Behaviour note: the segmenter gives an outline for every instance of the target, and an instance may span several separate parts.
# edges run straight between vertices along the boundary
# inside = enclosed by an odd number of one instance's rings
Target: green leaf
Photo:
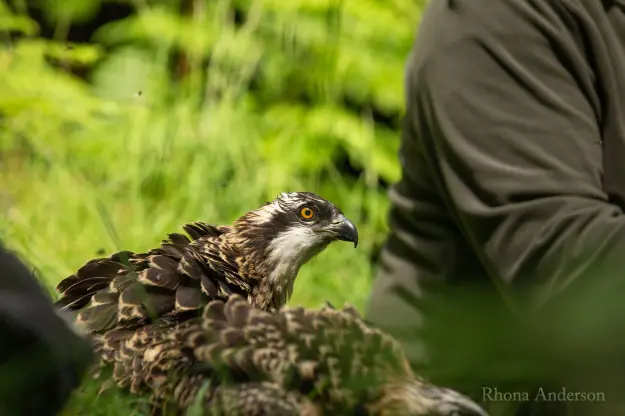
[[[38,3],[44,13],[46,19],[52,22],[64,21],[85,22],[95,17],[100,9],[101,4],[101,0],[39,0]]]

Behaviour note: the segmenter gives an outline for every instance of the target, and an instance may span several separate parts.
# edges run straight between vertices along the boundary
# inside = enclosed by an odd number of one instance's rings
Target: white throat
[[[272,268],[269,277],[270,282],[278,287],[287,287],[288,298],[292,292],[294,280],[301,266],[324,249],[328,244],[321,233],[317,233],[308,227],[298,226],[288,228],[280,233],[272,240],[268,246],[268,253],[267,262]]]

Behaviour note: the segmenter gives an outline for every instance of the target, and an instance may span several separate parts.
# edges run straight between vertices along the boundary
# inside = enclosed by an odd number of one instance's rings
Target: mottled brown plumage
[[[278,308],[286,303],[295,277],[300,267],[336,239],[358,242],[355,228],[334,205],[315,194],[300,192],[280,195],[277,199],[243,215],[231,226],[216,226],[199,222],[188,224],[183,227],[189,236],[174,233],[158,247],[145,253],[123,251],[110,256],[89,261],[74,274],[60,282],[57,289],[62,295],[56,305],[62,309],[77,311],[77,321],[87,326],[89,332],[101,332],[120,324],[144,322],[171,312],[197,311],[212,299],[226,299],[234,293],[249,299],[250,304],[265,310]],[[315,218],[304,219],[297,215],[304,208],[314,210]]]
[[[299,268],[335,240],[357,241],[357,230],[334,205],[311,193],[289,193],[242,216],[232,226],[215,226],[203,223],[186,224],[184,229],[188,235],[172,234],[159,247],[144,253],[121,252],[89,262],[57,286],[62,295],[56,305],[75,314],[75,322],[89,336],[101,360],[96,370],[112,369],[111,381],[133,393],[151,397],[155,403],[171,403],[182,411],[199,398],[201,407],[213,415],[302,415],[307,416],[352,414],[391,415],[482,415],[471,402],[451,391],[430,386],[413,376],[398,344],[386,335],[365,325],[354,309],[313,311],[300,308],[279,310],[287,301]]]
[[[357,244],[358,235],[355,227],[333,204],[313,193],[297,192],[281,194],[274,200],[242,216],[230,226],[216,226],[199,222],[188,224],[183,227],[188,235],[173,233],[160,246],[145,253],[122,252],[89,261],[74,274],[61,281],[56,288],[62,294],[56,304],[59,309],[73,313],[78,328],[90,335],[104,365],[111,360],[121,342],[138,333],[147,325],[151,325],[149,331],[158,332],[172,325],[177,325],[194,316],[212,299],[225,299],[234,294],[244,297],[250,304],[263,310],[275,310],[286,303],[300,267],[334,241],[343,240]]]
[[[342,311],[327,306],[319,310],[309,310],[302,308],[285,308],[274,314],[254,308],[239,296],[232,296],[226,301],[212,301],[205,308],[202,316],[168,328],[148,329],[127,339],[116,357],[116,378],[123,385],[130,383],[132,391],[150,396],[155,399],[169,401],[184,409],[197,397],[205,383],[209,383],[201,398],[208,413],[245,416],[258,415],[331,415],[484,416],[483,411],[469,399],[453,391],[434,386],[413,375],[399,344],[386,334],[367,325],[353,307],[345,307]]]
[[[314,416],[319,414],[313,404],[298,394],[286,392],[279,386],[274,383],[266,382],[250,382],[231,385],[222,385],[215,390],[204,409],[207,414],[211,416],[290,416],[298,415],[307,416]]]

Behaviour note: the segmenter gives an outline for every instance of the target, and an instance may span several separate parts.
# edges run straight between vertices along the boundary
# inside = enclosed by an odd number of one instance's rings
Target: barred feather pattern
[[[105,258],[97,258],[86,263],[74,274],[62,280],[56,287],[61,296],[55,305],[61,310],[74,312],[76,324],[83,327],[85,333],[96,334],[122,327],[129,329],[149,323],[162,316],[200,311],[210,300],[225,299],[234,294],[244,297],[251,305],[264,310],[277,310],[287,302],[300,267],[334,241],[347,238],[357,241],[356,229],[337,207],[315,194],[306,192],[281,193],[275,200],[245,214],[230,226],[216,226],[201,222],[190,223],[182,226],[188,235],[173,233],[157,247],[145,253],[122,251]],[[303,221],[298,214],[302,205],[317,213],[316,221]],[[346,236],[341,226],[347,226],[352,236]]]
[[[256,383],[250,382],[231,386],[225,385],[218,388],[212,398],[207,413],[211,416],[233,415],[258,416],[290,416],[308,413],[312,416],[307,409],[312,407],[308,402],[304,405],[299,395],[286,392],[275,383],[265,382]]]
[[[107,258],[100,258],[89,261],[74,274],[59,283],[57,289],[62,295],[55,305],[61,309],[76,311],[76,323],[85,326],[88,333],[98,333],[120,326],[132,327],[168,313],[181,313],[200,310],[210,299],[226,298],[233,293],[244,295],[251,294],[250,280],[238,273],[244,259],[236,256],[236,247],[228,238],[228,227],[196,222],[183,226],[190,238],[182,234],[170,234],[168,239],[163,241],[160,247],[138,254],[128,251],[116,253]]]
[[[241,297],[234,295],[226,301],[211,301],[204,309],[202,316],[187,321],[169,331],[158,331],[161,335],[152,338],[147,347],[140,332],[127,340],[116,360],[116,377],[120,380],[132,380],[134,391],[141,391],[159,400],[171,401],[183,409],[187,408],[207,381],[210,385],[203,395],[204,406],[210,413],[246,416],[266,414],[313,415],[340,415],[344,414],[438,416],[484,416],[483,411],[469,399],[453,391],[431,385],[413,374],[399,344],[388,335],[367,325],[353,307],[347,306],[340,310],[328,306],[317,310],[299,308],[284,308],[274,314],[253,307]],[[275,413],[263,413],[262,409],[275,409]]]
[[[89,261],[74,274],[59,283],[57,289],[62,295],[55,305],[62,311],[73,312],[76,326],[89,337],[98,358],[91,375],[99,376],[101,368],[119,359],[115,357],[116,353],[133,355],[145,345],[191,317],[197,316],[210,299],[225,299],[234,293],[243,295],[252,303],[264,307],[269,303],[254,295],[253,288],[257,274],[253,272],[243,256],[235,256],[237,246],[230,233],[229,227],[196,222],[184,225],[184,229],[188,235],[174,233],[157,248],[138,254],[128,251],[123,251],[110,256]],[[125,342],[134,336],[135,346],[125,346]],[[130,380],[119,380],[120,386],[130,386]],[[248,275],[241,273],[240,268],[247,268]],[[116,372],[121,371],[116,364]]]
[[[210,300],[225,300],[232,296],[240,296],[250,305],[263,311],[276,311],[286,303],[293,287],[294,280],[301,266],[336,240],[351,241],[356,246],[358,235],[355,227],[336,206],[315,194],[306,192],[281,193],[276,199],[246,213],[229,226],[217,226],[201,222],[190,223],[182,226],[186,234],[173,233],[157,247],[144,253],[121,251],[105,258],[93,259],[85,264],[74,274],[61,281],[56,288],[62,297],[55,303],[61,316],[72,316],[74,329],[90,339],[99,359],[91,373],[97,377],[113,368],[114,382],[140,395],[149,383],[160,383],[176,401],[185,402],[193,392],[185,387],[194,385],[197,375],[197,362],[177,345],[168,345],[166,335],[182,327],[189,319],[199,316]],[[166,370],[167,377],[173,373],[187,381],[174,386],[161,374],[143,374],[136,369],[152,359],[164,360],[177,366]],[[312,221],[301,217],[302,206],[317,216]],[[255,386],[253,391],[260,392],[269,390]]]

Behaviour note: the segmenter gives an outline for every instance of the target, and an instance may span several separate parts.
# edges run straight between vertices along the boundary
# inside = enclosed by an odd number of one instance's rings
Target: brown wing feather
[[[256,355],[247,349],[251,340],[246,338],[249,324],[260,323],[272,316],[251,307],[242,297],[234,296],[234,302],[212,301],[205,307],[204,316],[192,319],[181,316],[168,316],[158,319],[154,323],[137,328],[113,330],[98,336],[98,352],[114,365],[113,378],[118,386],[128,388],[132,393],[147,395],[155,401],[171,402],[181,409],[186,409],[197,399],[197,395],[208,382],[203,398],[203,405],[209,414],[250,416],[255,415],[320,415],[317,407],[298,391],[285,389],[262,371],[273,371],[261,355]],[[279,345],[273,345],[277,349],[285,349],[288,345],[278,338]],[[270,340],[277,332],[267,332]],[[242,347],[243,353],[237,351],[235,347]],[[210,355],[208,359],[198,359]]]
[[[316,397],[314,401],[330,414],[355,408],[369,397],[372,386],[382,385],[390,377],[408,378],[412,377],[407,361],[399,345],[390,337],[365,325],[355,308],[349,306],[341,310],[326,307],[319,310],[309,310],[301,308],[285,308],[275,315],[254,308],[241,298],[235,296],[225,302],[217,301],[210,302],[205,308],[202,318],[172,332],[169,336],[193,351],[194,359],[208,364],[213,371],[229,373],[230,377],[257,381],[262,380],[275,383],[285,390]]]
[[[453,414],[485,416],[476,404],[449,390],[430,385],[413,376],[399,344],[388,335],[366,325],[355,308],[349,306],[340,310],[330,307],[314,310],[287,308],[271,313],[254,308],[240,296],[234,296],[225,301],[217,300],[209,302],[202,315],[194,317],[166,316],[135,330],[113,330],[99,338],[100,351],[114,363],[113,379],[121,386],[129,388],[131,392],[148,396],[156,403],[170,403],[180,410],[188,409],[194,402],[200,404],[209,414],[258,415],[289,415],[358,414],[364,411],[372,415],[403,414],[449,416]]]
[[[230,228],[198,222],[182,226],[190,237],[180,234],[171,234],[160,246],[145,253],[135,253],[127,251],[116,253],[107,258],[100,258],[89,261],[74,274],[61,281],[57,287],[62,297],[55,303],[58,308],[77,312],[77,322],[83,325],[91,332],[100,332],[113,329],[117,325],[136,322],[145,323],[163,315],[201,309],[210,299],[226,298],[235,292],[244,295],[252,289],[239,275],[237,263],[229,260],[230,252],[224,235]]]
[[[306,401],[301,395],[286,392],[274,383],[262,382],[264,383],[243,383],[235,385],[219,386],[213,395],[207,409],[208,414],[214,416],[228,415],[233,416],[297,416],[305,414],[310,415],[317,413]],[[308,406],[311,410],[306,412]]]
[[[61,299],[57,302],[57,306],[63,309],[75,310],[84,307],[90,300],[91,296],[107,287],[118,272],[126,267],[124,264],[118,261],[122,254],[133,255],[129,252],[120,252],[113,255],[108,258],[93,259],[84,265],[74,274],[61,281],[57,286],[57,291],[61,293]]]

